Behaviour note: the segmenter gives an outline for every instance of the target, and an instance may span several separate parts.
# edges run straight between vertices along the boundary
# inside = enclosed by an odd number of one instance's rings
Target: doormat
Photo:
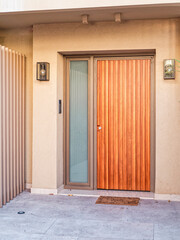
[[[120,205],[126,205],[137,206],[139,204],[140,198],[123,197],[117,197],[105,196],[101,196],[97,199],[96,204],[105,204]]]

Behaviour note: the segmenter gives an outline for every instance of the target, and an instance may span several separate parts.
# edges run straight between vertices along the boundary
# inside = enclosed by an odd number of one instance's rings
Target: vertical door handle
[[[59,114],[63,113],[62,112],[62,108],[61,110],[62,106],[62,102],[63,101],[59,100]]]

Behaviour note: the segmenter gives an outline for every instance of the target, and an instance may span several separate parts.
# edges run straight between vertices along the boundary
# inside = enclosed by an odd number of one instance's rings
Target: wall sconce
[[[50,65],[49,63],[45,62],[37,62],[37,73],[36,71],[37,76],[37,80],[44,81],[49,81]]]
[[[169,79],[175,79],[175,59],[167,59],[165,60],[164,61],[164,80],[169,80],[167,79],[171,80]]]

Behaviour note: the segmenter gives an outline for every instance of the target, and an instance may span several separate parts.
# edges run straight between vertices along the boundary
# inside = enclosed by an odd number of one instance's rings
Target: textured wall
[[[124,49],[156,49],[155,73],[156,85],[156,187],[156,193],[176,193],[180,194],[180,183],[179,179],[180,165],[180,74],[178,73],[175,81],[163,81],[163,59],[172,58],[180,58],[180,20],[176,19],[166,20],[127,21],[122,24],[108,23],[96,23],[85,26],[80,24],[66,24],[34,25],[33,52],[34,81],[33,88],[34,97],[33,102],[33,125],[33,186],[39,188],[55,188],[62,182],[62,176],[60,177],[60,170],[62,175],[62,163],[63,150],[62,146],[63,126],[62,116],[57,118],[57,96],[63,98],[62,92],[63,86],[63,71],[59,71],[62,66],[62,59],[58,60],[58,51],[101,50]],[[50,81],[45,83],[36,81],[35,76],[35,65],[37,61],[46,61],[50,62],[51,68]],[[59,140],[57,146],[57,136]],[[57,177],[61,179],[57,182]]]
[[[18,51],[26,56],[26,121],[25,125],[26,131],[26,140],[25,145],[26,143],[25,152],[25,182],[31,184],[32,180],[32,97],[33,99],[32,90],[32,82],[33,84],[32,78],[33,74],[32,63],[32,55],[33,53],[32,49],[33,45],[33,35],[32,28],[24,28],[24,29],[2,30],[0,30],[0,44],[5,46],[11,49]]]

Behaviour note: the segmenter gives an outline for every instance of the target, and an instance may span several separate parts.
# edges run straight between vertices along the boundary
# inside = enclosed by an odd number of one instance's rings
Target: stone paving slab
[[[9,203],[0,209],[0,240],[27,240],[31,239],[54,240],[58,239],[67,240],[97,240],[107,240],[111,239],[132,240],[180,240],[180,202],[145,200],[140,200],[140,204],[136,206],[103,205],[95,204],[97,198],[83,196],[41,195],[31,194],[28,192],[24,192]],[[24,215],[18,215],[17,212],[21,210],[26,212]]]

